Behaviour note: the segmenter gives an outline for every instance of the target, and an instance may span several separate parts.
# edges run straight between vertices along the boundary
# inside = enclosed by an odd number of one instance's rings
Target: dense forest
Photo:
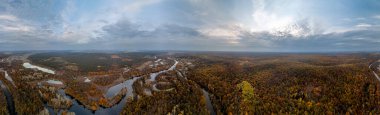
[[[228,114],[355,114],[380,114],[380,101],[379,82],[372,72],[380,74],[379,65],[380,54],[374,53],[353,53],[319,54],[261,53],[192,52],[172,54],[160,52],[156,53],[111,53],[74,53],[43,53],[31,55],[28,62],[58,71],[65,71],[58,74],[49,74],[36,69],[27,69],[23,67],[24,60],[18,59],[24,54],[11,55],[2,57],[10,58],[9,62],[0,62],[2,71],[7,71],[13,82],[5,77],[4,72],[0,72],[0,79],[9,89],[13,98],[15,109],[18,114],[36,114],[50,112],[45,108],[49,107],[62,112],[77,112],[78,108],[71,109],[74,99],[86,110],[93,112],[104,110],[120,105],[126,105],[117,108],[123,114]],[[129,86],[125,84],[112,96],[106,96],[108,89],[132,79],[136,79]],[[0,93],[0,114],[8,114],[7,105],[4,94]],[[46,81],[55,80],[62,84],[51,84]],[[90,60],[96,62],[92,63],[81,60]],[[153,72],[157,76],[152,79]],[[63,95],[68,96],[73,99],[69,99]],[[59,95],[58,90],[63,91]]]
[[[3,82],[3,83],[7,85],[10,91],[14,101],[15,107],[17,114],[38,114],[43,108],[43,102],[39,94],[38,95],[38,90],[36,86],[28,84],[29,83],[20,84],[23,83],[20,78],[16,77],[12,78],[15,82],[15,86],[12,85],[8,80],[3,77],[0,78]],[[15,74],[10,74],[13,76],[18,76],[17,73]]]
[[[65,52],[52,52],[50,53],[41,53],[37,55],[31,55],[28,59],[35,63],[58,70],[72,69],[77,71],[84,72],[96,72],[107,71],[115,67],[134,67],[139,65],[144,62],[149,60],[149,58],[153,58],[153,55],[157,55],[162,54],[159,52],[153,53],[138,53],[140,52],[132,53],[116,53],[119,55],[111,55],[107,53],[87,53]]]
[[[188,78],[196,82],[213,94],[211,97],[214,106],[219,114],[228,113],[269,114],[273,113],[280,114],[330,114],[328,113],[343,114],[347,113],[354,114],[379,114],[379,107],[378,103],[380,94],[378,90],[379,87],[378,82],[368,68],[369,62],[359,56],[348,56],[344,55],[326,56],[321,56],[297,55],[271,58],[239,57],[229,61],[228,57],[212,56],[208,55],[207,57],[202,56],[188,57],[197,60],[199,66],[193,69],[189,73]],[[252,89],[246,88],[249,93],[240,87],[251,87],[252,84]]]

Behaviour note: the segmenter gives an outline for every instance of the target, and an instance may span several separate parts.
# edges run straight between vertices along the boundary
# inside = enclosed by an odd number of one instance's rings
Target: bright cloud
[[[18,19],[16,17],[12,15],[8,15],[4,14],[5,15],[0,15],[0,20],[7,20],[11,21],[15,21]]]
[[[355,27],[361,28],[365,28],[373,26],[372,25],[364,23],[360,23],[359,25],[358,23]]]

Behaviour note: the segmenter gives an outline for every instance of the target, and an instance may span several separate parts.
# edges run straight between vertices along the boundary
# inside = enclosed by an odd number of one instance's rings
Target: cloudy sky
[[[294,52],[303,51],[380,51],[380,0],[374,0],[0,0],[0,50],[193,50],[216,51],[264,51],[285,52],[290,51]]]

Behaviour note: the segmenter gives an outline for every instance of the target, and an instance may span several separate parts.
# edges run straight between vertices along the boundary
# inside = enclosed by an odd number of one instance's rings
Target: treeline
[[[285,56],[276,58],[261,58],[251,59],[246,64],[241,64],[241,58],[236,58],[235,60],[227,59],[223,62],[223,58],[218,57],[217,61],[213,60],[213,57],[208,55],[207,59],[200,56],[197,58],[191,57],[197,64],[196,68],[191,69],[187,77],[189,79],[196,82],[210,92],[213,105],[218,114],[243,114],[252,112],[255,114],[328,114],[379,114],[380,110],[378,103],[380,99],[379,87],[378,82],[370,72],[368,68],[368,61],[356,56],[344,56],[344,58],[338,56],[342,62],[337,62],[337,57],[320,55],[324,59],[310,58],[299,56],[290,58]],[[253,89],[252,98],[256,101],[250,102],[244,102],[244,91],[240,90],[242,81],[247,81],[243,84],[251,84]],[[333,60],[333,64],[328,64],[329,60]],[[303,60],[312,60],[307,63]],[[244,107],[241,103],[247,103]],[[316,63],[323,63],[322,65]],[[256,62],[255,60],[261,60]]]
[[[113,54],[103,53],[91,53],[71,52],[53,52],[49,53],[42,53],[31,55],[28,59],[32,61],[34,63],[48,67],[54,68],[60,70],[66,69],[64,67],[68,64],[74,64],[78,66],[79,67],[79,71],[84,73],[91,72],[97,72],[102,71],[106,72],[112,69],[115,69],[112,67],[134,67],[139,65],[146,61],[151,60],[151,59],[147,57],[153,57],[153,54],[160,54],[158,53],[117,53]],[[114,58],[110,57],[113,55],[117,55],[121,57],[119,58]],[[129,61],[123,61],[125,60],[131,60]],[[55,60],[55,59],[59,59],[60,60]]]

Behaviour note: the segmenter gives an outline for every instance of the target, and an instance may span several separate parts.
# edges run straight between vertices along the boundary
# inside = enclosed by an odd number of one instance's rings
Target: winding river
[[[207,109],[210,113],[210,115],[216,115],[216,113],[215,112],[209,96],[209,94],[205,89],[201,88],[203,95],[204,97],[205,95],[206,103],[206,107]],[[177,74],[182,77],[186,79],[187,81],[187,77],[183,76],[183,74],[181,72],[177,71]]]
[[[105,95],[108,98],[112,98],[124,88],[127,88],[127,92],[126,94],[120,102],[113,106],[109,108],[105,108],[99,107],[101,108],[95,111],[92,111],[86,108],[77,100],[70,96],[66,94],[64,90],[59,88],[58,93],[58,94],[62,95],[67,98],[71,100],[72,100],[73,104],[68,110],[70,112],[74,112],[75,114],[82,115],[94,115],[92,114],[99,115],[110,115],[119,114],[122,110],[126,103],[127,99],[133,96],[133,88],[132,86],[135,81],[142,77],[135,77],[133,78],[125,81],[121,83],[111,87],[108,89]],[[172,70],[174,70],[176,66],[179,62],[175,61],[175,64],[170,67],[169,69],[150,74],[151,79],[155,81],[156,76],[162,73]],[[50,107],[45,104],[45,106],[49,111],[50,114],[54,114],[56,113],[53,108]],[[57,112],[59,114],[63,111],[61,110]]]
[[[62,95],[66,98],[72,100],[73,104],[68,110],[70,112],[74,112],[75,114],[82,115],[94,115],[92,114],[99,115],[112,115],[121,113],[122,109],[125,105],[127,101],[128,98],[133,97],[133,86],[132,86],[135,81],[141,78],[142,77],[135,77],[133,78],[125,81],[121,83],[111,87],[108,89],[105,95],[107,98],[111,98],[117,95],[123,88],[127,88],[127,92],[126,94],[120,102],[113,106],[108,108],[104,108],[100,107],[98,110],[94,111],[88,109],[77,100],[71,96],[67,95],[63,89],[58,89],[58,94]],[[151,81],[155,81],[155,79],[159,74],[174,70],[178,63],[177,59],[175,62],[169,69],[160,71],[155,73],[151,73],[150,75],[150,79]],[[29,63],[25,63],[22,65],[26,68],[33,68],[48,73],[53,74],[56,73],[52,70],[37,66],[33,65]],[[210,112],[210,114],[215,115],[212,104],[211,103],[208,92],[203,89],[202,90],[203,94],[206,98],[207,104],[207,108]],[[57,112],[51,107],[46,104],[44,106],[48,109],[50,114],[61,114],[62,110],[57,111]]]

